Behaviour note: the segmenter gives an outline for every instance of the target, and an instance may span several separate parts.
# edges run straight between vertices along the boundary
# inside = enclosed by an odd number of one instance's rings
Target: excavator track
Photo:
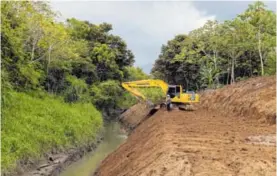
[[[178,109],[184,111],[195,111],[196,109],[194,105],[190,104],[174,104],[173,102],[171,109]],[[166,105],[165,103],[161,103],[159,107],[162,109],[166,109]]]
[[[193,105],[189,104],[185,105],[178,105],[179,110],[190,111],[194,111],[195,109],[195,107]]]

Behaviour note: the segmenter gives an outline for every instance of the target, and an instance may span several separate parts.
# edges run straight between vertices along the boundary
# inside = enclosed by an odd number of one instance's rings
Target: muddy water
[[[106,125],[105,128],[104,139],[97,148],[94,152],[89,153],[80,160],[75,163],[71,165],[63,172],[62,172],[60,176],[89,176],[93,174],[93,173],[101,162],[107,155],[113,151],[122,143],[126,140],[127,136],[127,134],[122,132],[120,129],[120,124],[116,122],[110,122],[112,123]]]

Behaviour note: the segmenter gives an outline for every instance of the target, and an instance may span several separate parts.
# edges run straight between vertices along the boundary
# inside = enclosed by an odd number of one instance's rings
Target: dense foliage
[[[6,2],[1,3],[1,8],[2,14],[1,18],[2,22],[1,32],[2,48],[1,52],[2,62],[3,88],[4,92],[6,87],[19,91],[23,91],[44,90],[55,95],[64,97],[64,100],[69,103],[76,102],[90,102],[96,105],[100,109],[117,107],[116,103],[109,100],[116,99],[119,95],[124,94],[123,90],[120,86],[120,82],[127,80],[134,80],[148,77],[140,68],[133,67],[134,57],[131,51],[127,47],[125,42],[118,36],[113,35],[109,33],[112,29],[112,25],[104,23],[98,25],[92,24],[87,21],[81,21],[73,18],[68,20],[64,23],[56,22],[56,14],[52,12],[47,3],[43,2]]]
[[[221,85],[233,83],[239,80],[258,75],[271,75],[276,73],[276,14],[266,8],[263,2],[258,1],[250,5],[248,9],[243,13],[239,15],[234,19],[220,23],[217,21],[209,21],[202,27],[192,31],[187,35],[178,35],[172,40],[168,41],[167,45],[163,45],[159,57],[156,61],[151,73],[156,78],[163,79],[172,84],[181,84],[187,89],[215,88]]]
[[[131,95],[125,92],[119,83],[126,80],[147,78],[140,68],[133,67],[134,57],[132,53],[127,47],[125,42],[118,36],[110,34],[113,25],[105,23],[96,25],[86,21],[82,21],[72,18],[63,23],[56,21],[57,16],[50,8],[47,2],[35,1],[2,1],[1,6],[1,55],[2,63],[1,67],[2,93],[2,158],[2,171],[6,172],[8,168],[12,168],[21,161],[36,158],[53,149],[65,148],[71,145],[82,144],[92,139],[96,135],[96,131],[102,126],[102,120],[100,112],[108,111],[118,108],[127,108],[137,100],[133,97],[124,103],[120,102]]]

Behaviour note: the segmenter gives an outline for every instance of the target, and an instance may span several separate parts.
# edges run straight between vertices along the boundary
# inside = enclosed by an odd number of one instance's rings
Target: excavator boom
[[[122,86],[131,93],[136,96],[140,97],[145,100],[147,99],[143,94],[139,92],[136,88],[140,88],[145,87],[145,88],[150,87],[156,87],[161,88],[165,96],[168,90],[168,84],[161,80],[154,80],[148,79],[150,80],[141,80],[137,81],[127,82],[122,83]]]

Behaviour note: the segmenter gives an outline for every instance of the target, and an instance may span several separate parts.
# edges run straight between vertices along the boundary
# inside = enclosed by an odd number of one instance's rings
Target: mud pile
[[[246,110],[247,104],[253,109],[254,113],[266,111],[266,114],[262,118],[266,117],[276,109],[271,105],[275,100],[275,95],[271,96],[275,90],[275,81],[272,77],[254,79],[221,89],[210,94],[204,94],[201,98],[203,104],[195,111],[182,111],[175,109],[170,112],[164,110],[160,110],[151,117],[146,119],[135,128],[125,143],[112,153],[103,161],[95,174],[97,176],[154,176],[158,175],[163,176],[214,176],[231,175],[242,176],[247,175],[256,176],[263,175],[272,176],[276,175],[276,170],[275,163],[276,159],[275,132],[276,124],[271,125],[259,122],[261,118],[256,115],[251,115],[251,110]],[[251,100],[255,101],[263,95],[261,103],[268,103],[260,108],[256,102],[250,102]],[[235,103],[242,103],[243,108],[235,109]],[[218,112],[220,105],[225,108],[227,116],[223,114],[225,110]],[[241,101],[243,100],[247,101],[244,105]],[[235,95],[236,91],[241,95]],[[129,115],[135,116],[134,112]],[[209,97],[209,101],[204,99]],[[138,123],[135,119],[134,123]]]
[[[271,124],[276,123],[276,80],[274,75],[269,77],[264,77],[254,78],[244,81],[238,83],[233,85],[225,86],[225,87],[212,92],[208,92],[201,95],[201,103],[202,107],[208,110],[213,111],[219,111],[226,115],[232,115],[241,116],[249,119],[258,120],[261,122],[266,122]]]

